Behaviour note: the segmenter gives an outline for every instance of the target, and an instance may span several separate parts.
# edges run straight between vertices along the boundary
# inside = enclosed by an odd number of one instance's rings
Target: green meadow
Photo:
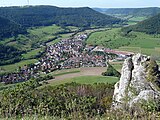
[[[125,22],[129,25],[134,25],[141,21],[142,21],[146,19],[148,18],[145,16],[142,17],[138,16],[131,16],[133,17],[129,17],[127,22]]]
[[[137,53],[140,52],[143,54],[151,55],[156,56],[160,56],[160,36],[158,35],[149,35],[144,33],[138,32],[132,32],[128,35],[126,36],[122,33],[120,28],[114,28],[110,30],[100,31],[102,32],[96,32],[91,34],[87,41],[87,44],[96,45],[104,46],[104,47],[121,50],[129,51]]]
[[[33,50],[32,50],[24,54],[22,54],[23,59],[28,59],[32,58],[38,54],[39,52],[43,51],[43,48],[38,48]]]
[[[80,77],[69,78],[71,79],[58,80],[54,80],[48,85],[52,85],[53,86],[62,84],[74,82],[82,84],[87,84],[102,83],[116,83],[119,79],[116,77],[102,76],[78,76]]]
[[[133,18],[132,16],[129,20],[129,21],[133,21],[137,22],[142,21],[148,18],[144,16],[145,17],[135,16]]]

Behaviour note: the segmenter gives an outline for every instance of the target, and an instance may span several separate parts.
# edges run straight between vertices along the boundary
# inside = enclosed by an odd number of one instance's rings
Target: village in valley
[[[77,34],[70,38],[61,40],[61,41],[55,44],[51,45],[47,45],[45,55],[41,58],[40,58],[39,62],[35,63],[34,65],[28,66],[27,65],[23,67],[18,69],[16,73],[12,73],[4,75],[0,77],[0,82],[9,83],[13,83],[25,81],[31,79],[29,78],[34,78],[38,77],[41,73],[45,74],[58,70],[64,69],[68,69],[84,67],[106,67],[108,62],[113,61],[122,61],[127,57],[133,55],[133,53],[132,52],[118,51],[107,48],[106,48],[99,46],[86,45],[86,43],[85,42],[89,35],[86,33],[79,33],[81,34]]]
[[[144,0],[137,2],[133,0],[111,1],[107,0],[97,1],[72,0],[66,1],[58,0],[60,1],[36,1],[4,0],[0,2],[0,94],[0,120],[160,120],[160,1],[158,5],[158,0],[152,0],[152,2],[147,2]]]

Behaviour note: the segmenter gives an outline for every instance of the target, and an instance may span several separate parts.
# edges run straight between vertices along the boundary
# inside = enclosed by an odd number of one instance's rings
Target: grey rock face
[[[144,55],[138,54],[131,57],[127,58],[124,62],[121,72],[121,76],[120,81],[116,83],[113,98],[113,109],[123,108],[125,106],[130,107],[134,106],[134,104],[139,102],[143,100],[149,101],[150,100],[156,101],[159,99],[160,95],[160,93],[156,88],[151,82],[147,80],[147,73],[148,75],[147,68],[148,64],[149,66],[150,61],[150,57]]]

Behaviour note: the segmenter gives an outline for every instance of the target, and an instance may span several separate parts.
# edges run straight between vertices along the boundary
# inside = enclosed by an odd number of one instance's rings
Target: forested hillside
[[[0,17],[0,39],[5,37],[12,36],[13,36],[19,33],[25,33],[26,32],[24,28],[19,25],[15,23],[10,21],[10,20]]]
[[[9,46],[0,45],[0,65],[8,64],[17,62],[21,60],[21,55],[22,51],[20,51],[17,49],[13,47]]]
[[[125,33],[130,33],[128,32],[133,31],[144,32],[150,34],[157,34],[155,33],[159,34],[160,32],[160,14],[159,14],[155,16],[143,21],[138,23],[138,24],[124,28],[121,30]]]
[[[111,16],[105,15],[95,11],[90,8],[86,7],[82,8],[60,8],[52,6],[29,6],[24,7],[1,7],[0,10],[0,38],[9,37],[15,35],[17,35],[19,33],[24,33],[28,27],[43,26],[48,26],[54,24],[61,26],[73,26],[82,27],[99,26],[103,26],[115,24],[116,24],[122,21],[121,20]]]
[[[98,26],[112,25],[113,24],[118,23],[122,20],[109,16],[105,15],[95,11],[90,8],[86,7],[82,8],[60,8],[52,6],[32,6],[26,7],[28,6],[24,7],[4,7],[0,8],[0,15],[13,21],[25,27],[42,26],[50,25],[55,24],[63,26],[77,26],[81,27]]]

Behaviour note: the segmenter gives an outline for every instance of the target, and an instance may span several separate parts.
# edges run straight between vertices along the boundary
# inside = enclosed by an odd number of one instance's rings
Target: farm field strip
[[[114,83],[116,83],[118,80],[119,79],[115,77],[111,77],[107,76],[108,77],[102,76],[79,76],[77,77],[69,78],[59,81],[55,81],[49,84],[49,85],[53,86],[62,84],[74,82],[82,84],[88,84],[103,83],[111,83],[109,84]]]
[[[49,80],[48,82],[52,84],[53,82],[53,84],[57,81],[58,82],[62,82],[60,81],[64,82],[63,81],[65,82],[65,79],[71,79],[76,77],[85,76],[101,76],[101,73],[106,71],[108,69],[105,67],[90,67],[92,68],[88,67],[89,68],[85,67],[87,68],[79,68],[79,71],[81,71],[76,73],[64,74],[59,76],[55,76],[55,79]],[[63,74],[65,71],[64,69]]]

